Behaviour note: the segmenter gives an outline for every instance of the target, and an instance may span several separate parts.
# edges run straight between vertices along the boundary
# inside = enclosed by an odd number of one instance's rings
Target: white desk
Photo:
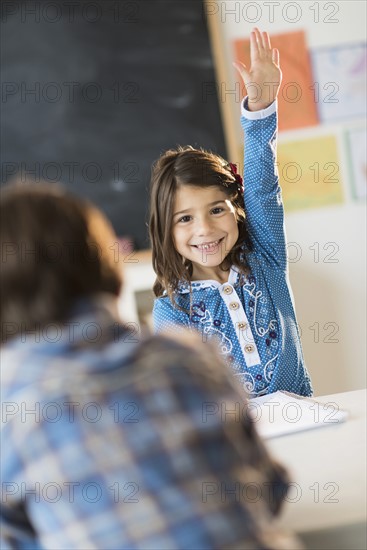
[[[280,525],[294,532],[308,532],[320,529],[338,528],[362,523],[366,521],[366,389],[314,398],[323,403],[334,402],[342,409],[348,410],[350,414],[346,422],[268,440],[267,444],[273,455],[287,467],[294,485],[287,498],[292,502],[286,502],[279,521]]]

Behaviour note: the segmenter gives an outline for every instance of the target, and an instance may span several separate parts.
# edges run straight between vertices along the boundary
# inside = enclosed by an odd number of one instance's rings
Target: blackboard
[[[2,185],[16,175],[29,181],[43,180],[60,182],[75,193],[93,200],[110,218],[118,235],[132,237],[136,250],[148,248],[147,226],[148,194],[151,164],[162,152],[179,144],[202,146],[225,156],[225,146],[215,82],[214,67],[203,3],[198,0],[137,1],[115,2],[5,2],[1,4],[2,58],[2,142],[1,181]]]

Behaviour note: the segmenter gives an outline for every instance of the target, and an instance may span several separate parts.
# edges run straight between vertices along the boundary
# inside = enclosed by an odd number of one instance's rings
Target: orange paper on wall
[[[319,123],[318,115],[315,102],[314,85],[309,53],[307,49],[304,30],[277,35],[271,35],[271,45],[280,51],[280,64],[283,75],[282,83],[278,97],[279,107],[279,130],[287,130],[316,125]],[[250,69],[250,43],[249,39],[234,40],[235,60],[241,61]],[[238,74],[236,79],[240,82]]]

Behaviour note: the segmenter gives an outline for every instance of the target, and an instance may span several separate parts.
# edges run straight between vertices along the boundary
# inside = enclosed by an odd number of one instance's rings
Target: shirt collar
[[[217,289],[221,287],[225,284],[235,285],[238,281],[239,277],[239,273],[238,269],[234,266],[232,266],[229,274],[228,281],[224,283],[214,280],[199,280],[191,282],[191,288],[193,292],[204,289]],[[190,283],[185,281],[181,281],[178,286],[177,293],[181,294],[185,294],[190,293]]]

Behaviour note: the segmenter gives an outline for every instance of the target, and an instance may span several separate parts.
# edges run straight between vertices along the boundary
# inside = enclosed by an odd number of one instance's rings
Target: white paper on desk
[[[251,414],[255,422],[259,435],[264,438],[271,438],[301,431],[315,428],[335,425],[346,420],[348,414],[345,410],[340,410],[336,402],[322,403],[312,399],[303,397],[287,392],[278,391],[274,393],[251,399],[248,405]]]

